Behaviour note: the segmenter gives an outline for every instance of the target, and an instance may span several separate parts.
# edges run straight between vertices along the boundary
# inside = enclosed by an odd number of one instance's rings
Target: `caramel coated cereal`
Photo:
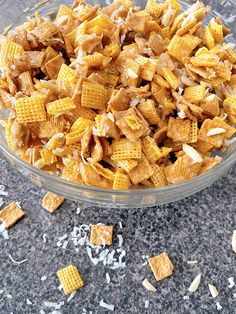
[[[42,201],[42,207],[48,211],[48,212],[53,213],[57,210],[60,205],[64,202],[64,198],[61,196],[55,194],[51,192],[47,192],[43,198]]]
[[[157,281],[162,280],[172,275],[174,268],[174,267],[166,252],[164,252],[154,257],[148,259],[148,262]]]
[[[96,225],[92,225],[91,228],[90,243],[97,245],[111,245],[112,243],[112,239],[113,227],[111,226]]]
[[[25,215],[24,211],[23,211],[18,203],[14,201],[8,205],[0,211],[0,220],[4,223],[6,228],[10,228],[12,226]]]

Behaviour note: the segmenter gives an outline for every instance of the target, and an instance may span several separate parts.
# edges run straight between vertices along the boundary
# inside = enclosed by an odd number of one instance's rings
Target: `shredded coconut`
[[[229,288],[231,289],[235,286],[234,277],[229,277],[228,280],[229,284]]]
[[[122,229],[123,229],[122,223],[120,221],[119,223],[119,228]]]
[[[123,236],[119,234],[118,233],[117,237],[119,241],[119,245],[118,243],[119,247],[121,247],[123,243]]]
[[[187,264],[192,265],[197,264],[199,262],[197,260],[189,261],[191,260],[187,261]]]
[[[114,305],[113,304],[109,304],[105,303],[102,299],[99,304],[99,306],[107,309],[113,311],[114,309]]]
[[[66,249],[67,245],[68,245],[68,241],[64,241],[63,245],[62,246],[63,249]]]
[[[13,299],[13,296],[11,294],[7,294],[6,297],[10,299]]]
[[[193,163],[202,162],[202,158],[198,152],[191,146],[187,144],[184,144],[182,145],[183,151],[195,162]]]
[[[138,74],[135,72],[130,68],[128,68],[127,71],[127,75],[133,79],[134,79],[138,78]]]
[[[9,255],[8,255],[12,262],[16,264],[21,264],[28,261],[28,259],[25,259],[20,261],[16,261],[11,255],[10,253]]]
[[[4,293],[4,290],[0,290],[0,295]]]
[[[75,292],[72,292],[67,300],[67,303],[69,303],[75,295],[77,291],[73,291]]]
[[[26,301],[27,305],[32,305],[32,303],[28,298]]]
[[[236,230],[234,230],[233,233],[231,245],[232,245],[232,249],[236,254]]]
[[[45,281],[47,278],[47,276],[42,276],[41,279],[41,281]]]
[[[218,128],[214,128],[208,131],[207,136],[210,137],[208,136],[213,136],[219,134],[225,133],[226,131],[226,129],[225,128],[217,127]]]
[[[43,242],[46,243],[47,242],[47,238],[45,237],[48,235],[44,234],[43,235]]]
[[[45,301],[44,304],[45,307],[53,308],[57,309],[61,309],[61,307],[66,303],[63,301],[59,303],[47,301]]]
[[[110,277],[109,273],[106,273],[106,276],[107,284],[111,283],[110,282]]]
[[[219,311],[223,310],[222,309],[222,307],[220,303],[218,302],[220,301],[216,302],[216,309]]]
[[[145,308],[149,308],[149,300],[145,300],[144,306]]]
[[[183,295],[183,300],[189,300],[191,298],[187,295],[185,295],[184,297]]]

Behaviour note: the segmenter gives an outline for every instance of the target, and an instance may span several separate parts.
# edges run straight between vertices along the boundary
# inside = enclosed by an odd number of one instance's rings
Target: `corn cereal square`
[[[172,275],[174,267],[166,252],[161,253],[161,254],[148,259],[148,262],[157,281],[162,280]]]
[[[69,294],[75,291],[84,286],[84,283],[76,266],[72,265],[71,265],[59,270],[57,273],[57,275],[63,288],[65,294]]]
[[[15,224],[18,220],[22,218],[25,214],[21,208],[18,202],[12,202],[0,211],[0,220],[4,223],[6,228],[9,228]]]
[[[113,227],[111,226],[96,225],[92,225],[91,228],[91,230],[90,243],[96,245],[111,245],[112,243],[112,239]]]
[[[45,196],[43,198],[42,203],[42,207],[47,210],[47,211],[51,213],[55,212],[58,207],[64,202],[64,198],[63,197],[50,192],[47,192]]]

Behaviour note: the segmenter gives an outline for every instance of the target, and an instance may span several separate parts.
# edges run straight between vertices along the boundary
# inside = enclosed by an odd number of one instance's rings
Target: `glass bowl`
[[[185,182],[156,189],[151,188],[147,189],[127,191],[116,191],[109,189],[90,187],[69,182],[49,174],[36,168],[20,159],[17,155],[8,148],[6,142],[3,128],[0,126],[0,148],[1,152],[10,163],[24,175],[35,184],[48,190],[62,195],[66,198],[77,201],[81,201],[95,205],[122,208],[127,208],[146,207],[164,204],[181,199],[197,192],[209,186],[217,180],[230,169],[235,161],[236,155],[236,143],[232,144],[227,151],[221,154],[224,160],[217,166],[206,173]],[[14,6],[10,5],[9,0],[0,0],[0,29],[6,31],[10,28],[20,24],[24,22],[27,16],[33,16],[35,11],[39,11],[40,15],[46,15],[54,18],[59,5],[63,3],[70,5],[73,2],[69,0],[45,0],[41,1],[29,0],[22,1],[18,0],[14,1]],[[218,15],[231,29],[235,31],[236,23],[236,6],[233,0],[223,0],[219,1],[209,0],[202,0],[206,4],[211,4],[213,11],[213,15]],[[111,0],[101,1],[95,0],[88,3],[104,5],[109,4]],[[186,7],[196,1],[179,1]],[[138,5],[143,7],[147,1],[134,1]],[[6,118],[4,112],[0,112],[0,119]],[[232,34],[228,41],[234,41]]]

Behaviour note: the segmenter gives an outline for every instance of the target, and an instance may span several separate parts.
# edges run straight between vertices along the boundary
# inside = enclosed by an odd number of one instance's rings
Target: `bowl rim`
[[[232,164],[236,162],[236,146],[233,150],[222,162],[213,168],[204,173],[183,182],[169,185],[158,188],[148,188],[133,190],[114,190],[110,188],[103,188],[92,186],[83,185],[74,182],[68,181],[60,177],[55,176],[33,166],[19,157],[8,147],[6,143],[0,139],[0,151],[2,150],[5,154],[11,158],[17,163],[28,170],[33,173],[40,178],[53,182],[58,185],[68,188],[72,188],[80,193],[80,191],[100,193],[114,194],[122,196],[133,195],[146,195],[156,193],[175,191],[184,189],[187,185],[189,186],[195,183],[199,183],[205,179],[207,179],[213,175],[224,171],[228,169]]]
[[[206,180],[206,181],[214,175],[222,173],[226,170],[233,164],[236,162],[236,144],[228,155],[229,156],[224,157],[221,163],[204,173],[183,182],[169,185],[158,188],[148,188],[132,190],[114,190],[110,188],[103,188],[92,186],[83,185],[75,182],[68,181],[60,177],[55,176],[35,167],[22,159],[13,151],[8,147],[6,142],[0,133],[0,151],[7,156],[13,159],[15,163],[21,164],[21,166],[37,176],[49,182],[54,183],[61,187],[72,189],[76,192],[80,193],[81,191],[99,193],[99,194],[106,193],[110,195],[122,196],[137,195],[141,195],[143,196],[151,194],[158,193],[176,191],[182,191],[186,188],[188,188],[196,183],[196,184]],[[190,5],[191,2],[188,0],[179,0],[179,2],[186,5]],[[212,10],[209,14],[209,16],[216,16],[218,15],[216,11]],[[45,2],[42,2],[38,8],[39,11],[45,4]],[[23,13],[18,19],[19,19],[26,15]],[[32,8],[32,13],[36,9]],[[45,5],[51,5],[50,2]],[[66,195],[66,189],[65,192]]]

